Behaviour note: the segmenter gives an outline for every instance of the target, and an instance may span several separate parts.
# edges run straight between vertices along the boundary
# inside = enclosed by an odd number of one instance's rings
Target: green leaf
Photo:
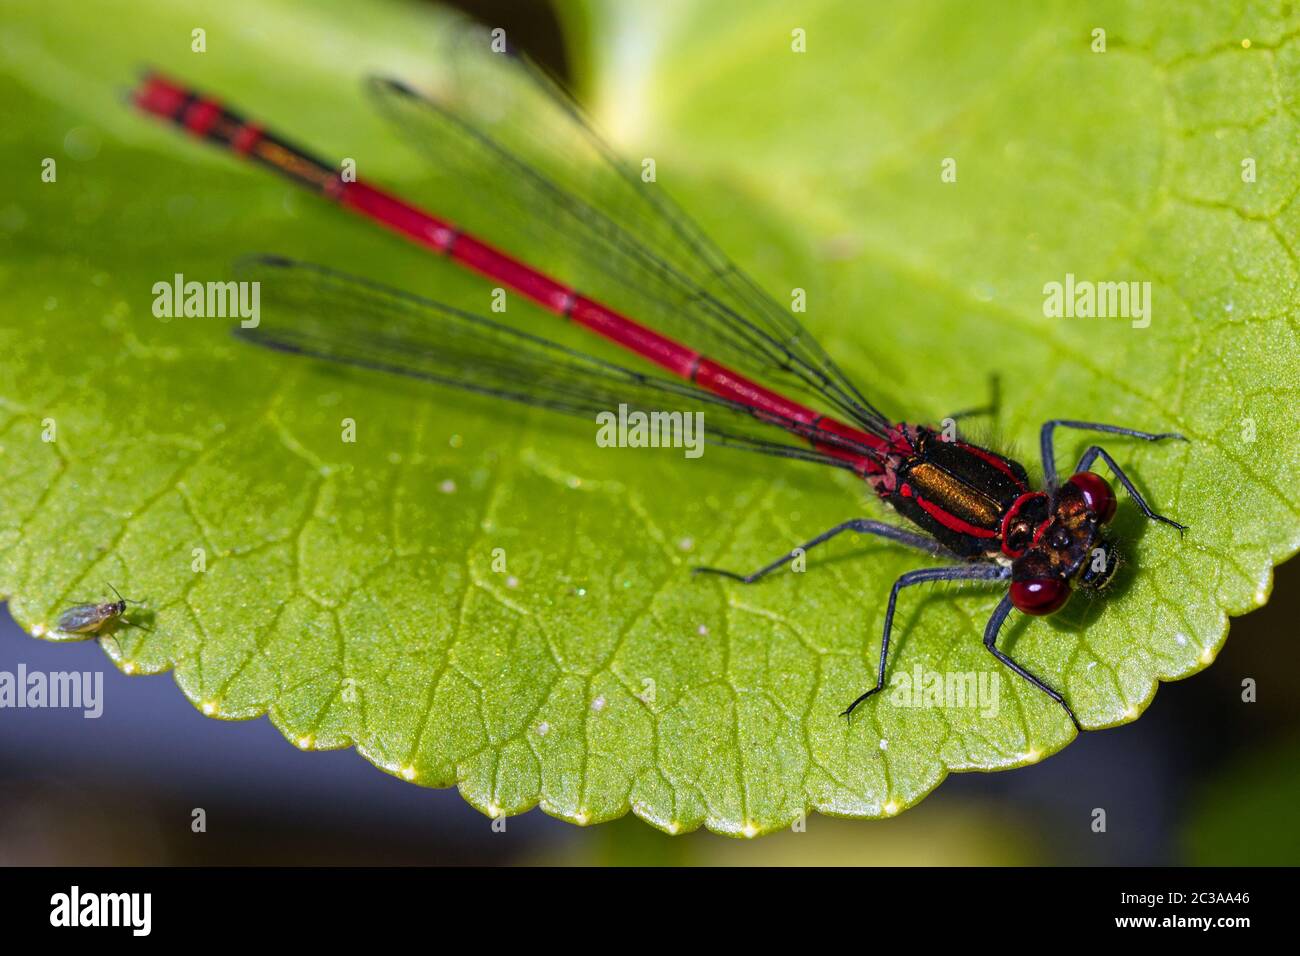
[[[154,320],[151,286],[174,275],[221,278],[239,253],[263,249],[326,262],[484,311],[486,285],[262,173],[134,114],[119,99],[140,62],[154,63],[400,192],[428,180],[418,163],[367,109],[358,80],[373,70],[419,79],[446,17],[422,5],[237,1],[194,7],[143,0],[125,4],[9,3],[0,48],[0,143],[9,185],[0,202],[0,590],[25,629],[46,632],[61,608],[115,586],[150,600],[151,632],[121,631],[103,649],[133,674],[168,671],[202,711],[231,720],[266,715],[299,747],[355,747],[378,767],[426,786],[453,786],[486,813],[546,812],[583,824],[634,812],[660,828],[750,835],[785,827],[805,811],[878,818],[914,805],[952,770],[1012,768],[1044,758],[1075,736],[1058,706],[996,665],[979,641],[993,591],[903,593],[890,673],[998,674],[997,710],[904,707],[883,693],[849,723],[837,715],[870,682],[890,582],[923,561],[876,542],[840,540],[811,555],[808,570],[751,587],[690,578],[693,563],[751,569],[846,517],[885,513],[850,476],[719,452],[690,463],[664,452],[605,454],[583,424],[263,353],[234,343],[220,320]],[[1225,639],[1228,619],[1266,601],[1273,567],[1300,543],[1295,481],[1300,474],[1295,119],[1300,92],[1300,26],[1263,5],[1167,3],[1142,5],[925,3],[891,11],[855,4],[567,7],[597,114],[635,156],[655,155],[661,180],[777,298],[807,289],[807,324],[891,415],[924,422],[982,401],[992,372],[1003,377],[1002,439],[1032,461],[1040,421],[1060,415],[1185,433],[1188,445],[1105,441],[1159,510],[1191,525],[1186,537],[1143,521],[1126,498],[1116,521],[1129,561],[1112,593],[1047,619],[1012,619],[1001,645],[1065,694],[1090,728],[1136,719],[1158,687],[1209,665]],[[1078,279],[1152,282],[1152,320],[1045,318],[1044,283]],[[515,304],[510,317],[548,335],[555,319]],[[1057,458],[1073,462],[1093,436],[1062,433]],[[189,52],[192,28],[207,29],[207,53]],[[40,181],[42,158],[57,159],[57,183]],[[340,442],[341,419],[358,422],[358,442]],[[944,159],[956,159],[957,182],[940,181]],[[1094,27],[1106,29],[1106,52],[1092,52]],[[791,51],[793,29],[805,30],[807,52]]]

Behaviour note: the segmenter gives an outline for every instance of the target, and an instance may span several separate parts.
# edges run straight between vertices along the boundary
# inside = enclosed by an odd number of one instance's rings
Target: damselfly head
[[[1102,533],[1102,523],[1114,514],[1113,495],[1104,479],[1084,472],[1088,477],[1066,482],[1052,496],[1048,519],[1035,532],[1033,542],[1012,562],[1012,582],[1010,594],[1013,605],[1025,613],[1040,615],[1053,613],[1067,603],[1073,585],[1088,590],[1098,590],[1108,583],[1118,565],[1118,553]]]

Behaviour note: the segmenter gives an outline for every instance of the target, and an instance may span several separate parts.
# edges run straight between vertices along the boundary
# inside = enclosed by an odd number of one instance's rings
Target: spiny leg
[[[888,651],[897,596],[902,588],[929,581],[950,580],[1001,580],[1009,576],[1010,571],[998,565],[978,565],[921,569],[905,573],[896,580],[891,590],[884,621],[876,686],[857,697],[840,715],[848,718],[857,706],[882,689],[884,685]]]
[[[1182,532],[1186,530],[1187,526],[1154,512],[1148,505],[1124,471],[1101,446],[1091,446],[1083,455],[1075,469],[1076,473],[1087,470],[1099,455],[1107,463],[1114,475],[1127,491],[1144,515],[1148,518],[1168,524]]]
[[[985,405],[971,408],[952,413],[947,417],[955,421],[960,419],[985,415],[996,418],[1001,408],[1001,400],[1000,377],[997,373],[992,373],[989,378],[989,402]]]
[[[1148,433],[1120,426],[1074,420],[1049,420],[1043,424],[1040,433],[1040,449],[1046,487],[1050,490],[1057,486],[1057,479],[1053,441],[1055,427],[1063,427],[1107,433],[1139,438],[1148,441],[1158,441],[1168,439],[1187,441],[1186,437],[1178,433]]]
[[[945,553],[932,538],[877,521],[865,519],[852,519],[832,528],[756,571],[746,575],[711,567],[693,567],[693,573],[704,573],[721,575],[749,585],[783,566],[801,552],[805,553],[812,548],[846,531],[876,535],[926,552],[932,555],[940,555]]]
[[[1062,695],[997,648],[996,641],[1001,627],[1012,608],[1011,598],[1008,594],[1000,602],[987,623],[984,636],[984,645],[997,659],[1024,679],[1044,692],[1064,709],[1080,733],[1084,730],[1071,708]]]

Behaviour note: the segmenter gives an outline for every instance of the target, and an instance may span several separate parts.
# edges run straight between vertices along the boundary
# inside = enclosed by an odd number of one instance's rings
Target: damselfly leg
[[[1044,692],[1063,708],[1079,731],[1084,730],[1071,708],[1062,695],[999,649],[995,644],[1001,627],[1013,606],[1009,595],[1001,600],[986,625],[984,637],[984,645],[998,660],[1024,679]]]
[[[995,373],[989,376],[989,401],[984,405],[965,409],[952,413],[947,417],[955,421],[969,418],[986,416],[996,419],[1001,409],[1001,397],[1000,376]]]
[[[1128,492],[1140,510],[1147,518],[1168,524],[1181,532],[1185,531],[1187,526],[1155,512],[1151,509],[1125,472],[1101,446],[1091,446],[1080,459],[1075,471],[1080,472],[1088,470],[1097,457],[1101,457],[1107,464],[1114,475]]]
[[[694,567],[693,572],[719,575],[748,584],[754,583],[772,572],[777,570],[798,556],[846,531],[876,535],[932,555],[941,555],[945,553],[932,538],[877,521],[864,519],[853,519],[836,526],[808,541],[754,572],[747,575],[711,567]]]
[[[1169,439],[1187,441],[1186,437],[1178,433],[1149,433],[1114,425],[1068,420],[1050,420],[1041,427],[1040,440],[1046,487],[1055,487],[1057,483],[1053,441],[1053,434],[1056,427],[1061,427],[1109,433],[1151,441],[1159,441]],[[1125,472],[1101,446],[1093,445],[1083,454],[1075,468],[1075,473],[1087,471],[1098,456],[1103,459],[1146,517],[1169,525],[1182,532],[1186,530],[1186,526],[1153,511]]]
[[[857,697],[840,715],[848,718],[857,706],[884,688],[887,659],[897,595],[903,588],[926,582],[955,580],[972,581],[1003,581],[1010,576],[1010,569],[997,565],[975,565],[921,569],[905,573],[896,580],[891,590],[884,621],[876,686]],[[1011,664],[1018,672],[1022,672],[1018,665]]]

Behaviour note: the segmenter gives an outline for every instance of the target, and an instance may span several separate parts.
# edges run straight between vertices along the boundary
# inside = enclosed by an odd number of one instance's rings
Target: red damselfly
[[[998,633],[1012,608],[1034,616],[1063,607],[1074,588],[1097,591],[1110,581],[1120,559],[1105,530],[1117,508],[1111,486],[1090,468],[1102,459],[1147,518],[1184,528],[1152,510],[1116,461],[1099,445],[1090,446],[1064,481],[1056,471],[1052,436],[1061,427],[1156,441],[1183,437],[1073,419],[1051,419],[1040,429],[1043,487],[1032,488],[1025,468],[1011,458],[924,425],[897,423],[873,406],[798,322],[727,258],[682,211],[610,150],[563,89],[525,59],[488,52],[486,42],[451,53],[452,87],[428,96],[392,79],[373,79],[369,87],[379,106],[457,187],[445,196],[438,216],[340,171],[209,98],[155,73],[145,77],[133,96],[137,106],[263,166],[519,294],[674,375],[677,380],[619,365],[486,318],[334,269],[271,255],[245,260],[245,272],[263,283],[263,299],[278,302],[278,317],[235,334],[271,349],[397,374],[589,418],[620,406],[704,410],[707,442],[851,470],[917,530],[863,517],[839,524],[748,575],[699,567],[750,584],[843,532],[875,535],[953,562],[906,573],[893,584],[885,614],[876,683],[847,707],[845,715],[884,687],[895,601],[903,588],[929,581],[999,582],[1009,586],[984,629],[984,645],[999,661],[1052,698],[1082,728],[1064,696],[998,648]],[[509,234],[506,243],[489,242],[493,229]]]

